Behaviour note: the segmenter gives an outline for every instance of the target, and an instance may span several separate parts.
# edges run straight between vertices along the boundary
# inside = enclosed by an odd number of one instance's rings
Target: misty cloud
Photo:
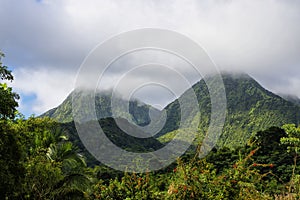
[[[15,79],[14,87],[23,95],[34,94],[36,106],[30,110],[38,114],[58,105],[73,88],[77,72],[84,59],[95,46],[116,34],[134,29],[149,27],[168,29],[184,34],[202,46],[220,70],[232,71],[242,71],[248,73],[258,80],[262,85],[275,92],[282,93],[289,93],[300,96],[300,2],[295,0],[287,1],[260,0],[247,1],[211,0],[198,1],[194,0],[184,1],[137,1],[94,0],[86,1],[74,1],[44,0],[40,1],[28,0],[24,1],[10,0],[2,0],[0,4],[1,29],[0,34],[0,48],[7,55],[3,62],[14,69]],[[108,71],[103,81],[106,87],[110,87],[110,81],[116,80],[134,64],[145,62],[153,59],[167,64],[178,70],[188,78],[191,82],[195,82],[200,76],[196,75],[190,67],[177,59],[169,55],[155,53],[145,54],[143,58],[137,53],[123,59]],[[131,79],[134,83],[135,78],[151,79],[157,77],[168,77],[166,73],[149,71],[146,73],[132,74]],[[148,87],[149,92],[140,90],[139,96],[145,98],[149,103],[157,98],[157,94],[153,95],[155,87]],[[172,95],[166,93],[166,97],[161,96],[160,104],[170,101]],[[176,77],[173,81],[170,77],[170,84],[176,84]]]

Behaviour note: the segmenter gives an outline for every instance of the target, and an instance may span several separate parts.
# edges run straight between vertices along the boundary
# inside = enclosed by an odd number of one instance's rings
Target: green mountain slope
[[[104,118],[99,120],[99,123],[103,131],[106,135],[115,145],[128,151],[135,152],[150,152],[162,148],[163,144],[156,139],[152,137],[146,138],[139,138],[129,135],[119,128],[113,118]],[[78,146],[83,154],[88,158],[87,161],[89,165],[93,165],[98,163],[92,155],[91,156],[82,143],[76,130],[74,121],[66,123],[61,123],[60,125],[65,132],[66,132],[70,139],[72,141]],[[118,120],[125,126],[133,132],[139,131],[138,132],[143,135],[147,135],[148,134],[143,132],[135,126],[130,123],[125,119],[119,118]],[[85,123],[88,128],[90,124],[94,124],[90,121]]]
[[[222,76],[226,92],[227,102],[227,108],[226,119],[222,134],[217,145],[232,147],[242,145],[249,139],[252,134],[260,130],[266,129],[272,126],[280,126],[287,123],[292,123],[299,124],[300,118],[300,107],[293,103],[282,98],[263,88],[261,85],[248,75],[244,74],[223,74]],[[166,122],[161,131],[155,136],[164,143],[169,141],[176,135],[176,131],[180,125],[181,114],[189,117],[186,121],[187,124],[197,123],[195,115],[197,111],[193,108],[189,108],[181,113],[179,101],[193,90],[196,94],[200,110],[199,137],[200,141],[205,134],[209,125],[211,114],[211,104],[209,92],[204,80],[201,80],[188,90],[178,99],[168,105],[165,109],[167,116]],[[162,113],[150,106],[135,100],[129,102],[129,114],[117,109],[118,117],[123,118],[129,121],[143,126],[150,123],[149,110],[152,109],[158,114]],[[48,116],[60,122],[66,123],[72,121],[72,94],[80,102],[85,95],[89,95],[89,91],[81,91],[71,93],[64,102],[56,108],[50,110],[41,116]],[[112,117],[111,104],[111,93],[97,93],[95,97],[96,112],[98,119]],[[117,101],[119,105],[125,105],[126,101],[120,98]],[[77,114],[85,117],[86,113],[78,113],[78,109],[73,111]],[[189,130],[189,126],[185,126],[186,134],[194,130]],[[206,80],[214,81],[215,76],[211,76]],[[110,125],[112,131],[115,128],[114,125]],[[159,124],[159,119],[153,124]],[[82,102],[81,107],[87,106]]]
[[[80,103],[80,107],[83,108],[87,105],[84,102],[84,97],[92,93],[89,91],[74,91],[57,107],[52,109],[41,115],[41,117],[49,117],[61,123],[65,123],[73,121],[73,112],[76,114],[79,115],[85,116],[86,113],[79,113],[79,109],[72,110],[72,97],[76,99]],[[119,108],[127,107],[128,102],[120,98],[116,98],[116,101],[119,107],[116,110],[118,117],[124,118],[132,122],[142,126],[146,125],[150,123],[149,110],[152,109],[152,112],[160,114],[160,111],[156,109],[137,100],[129,100],[129,113],[125,112]],[[113,116],[112,112],[111,105],[112,96],[110,92],[101,92],[95,94],[95,110],[96,108],[97,119],[101,119]],[[88,121],[89,119],[85,120]]]
[[[268,91],[252,78],[245,74],[233,75],[235,74],[222,74],[222,76],[226,92],[227,100],[227,110],[226,119],[222,135],[218,142],[218,145],[232,147],[244,144],[250,137],[254,133],[272,126],[280,126],[287,123],[292,123],[299,124],[300,118],[300,107]],[[210,120],[211,104],[208,89],[203,79],[190,89],[194,90],[198,100],[200,109],[200,120],[199,129],[200,135],[204,135],[207,130]],[[157,136],[161,136],[160,140],[166,142],[172,139],[173,131],[179,127],[180,119],[181,118],[179,101],[175,100],[165,108],[168,116],[165,126]],[[214,76],[208,78],[208,80],[213,80]],[[182,96],[186,95],[185,92]]]

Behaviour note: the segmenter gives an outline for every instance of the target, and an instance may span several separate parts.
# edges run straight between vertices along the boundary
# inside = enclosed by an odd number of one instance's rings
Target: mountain
[[[111,108],[112,94],[109,90],[104,92],[97,92],[95,95],[95,107],[97,119],[101,119],[109,117],[118,117],[126,119],[130,121],[139,125],[144,126],[150,123],[150,118],[149,113],[150,109],[153,115],[159,115],[160,111],[149,105],[143,103],[137,100],[129,100],[129,113],[125,112],[128,102],[120,97],[115,98],[116,105],[115,108],[116,112],[114,116]],[[73,114],[82,116],[86,116],[86,113],[79,113],[87,106],[84,100],[85,97],[92,94],[91,91],[85,90],[76,90],[71,93],[59,106],[48,111],[41,115],[40,117],[48,117],[52,118],[56,121],[61,123],[65,123],[73,121]],[[81,109],[76,108],[73,111],[72,104],[72,98],[76,99],[77,102],[79,102],[79,106]],[[87,117],[86,121],[90,120]]]
[[[278,94],[280,95],[278,96],[280,96],[286,100],[291,102],[295,104],[300,106],[300,100],[297,96],[293,95]]]
[[[151,137],[147,138],[139,138],[129,135],[119,128],[114,119],[109,117],[110,118],[99,119],[99,123],[103,131],[110,140],[117,146],[128,151],[135,152],[150,152],[162,148],[163,144],[156,139]],[[88,165],[100,164],[95,159],[86,149],[83,145],[76,130],[74,122],[60,123],[61,128],[76,145],[87,158]],[[139,129],[135,126],[130,123],[125,119],[119,118],[118,121],[123,124],[121,125],[126,127],[133,132],[138,132],[138,134],[147,135],[147,134]],[[90,120],[89,122],[85,122],[87,127],[93,124]]]
[[[300,118],[300,107],[292,102],[288,101],[281,97],[263,88],[260,84],[247,74],[237,74],[223,73],[222,76],[226,93],[227,103],[227,107],[226,118],[221,137],[218,141],[218,145],[232,147],[243,145],[247,142],[250,137],[258,131],[266,129],[272,126],[281,126],[287,123],[299,124]],[[202,79],[185,92],[176,100],[165,107],[164,110],[167,115],[166,122],[160,131],[156,136],[161,142],[166,143],[172,139],[176,134],[181,122],[181,115],[186,118],[185,122],[184,131],[188,134],[196,131],[189,129],[189,124],[194,124],[200,121],[198,128],[199,135],[198,139],[202,139],[208,129],[211,115],[211,104],[210,95],[206,84],[204,80]],[[151,122],[149,114],[150,110],[155,112],[160,117],[162,112],[150,106],[136,100],[131,100],[129,103],[129,114],[117,109],[118,117],[123,118],[130,122],[143,126],[147,125]],[[72,115],[72,96],[80,102],[83,97],[90,94],[89,91],[73,91],[62,104],[42,115],[51,117],[57,121],[67,123],[73,120]],[[96,112],[98,119],[103,119],[108,117],[112,117],[111,104],[111,94],[102,92],[95,95]],[[180,103],[185,99],[185,105],[189,105],[192,93],[196,93],[196,99],[201,114],[197,115],[197,110],[192,107],[186,107],[181,114]],[[117,98],[118,105],[124,106],[127,102],[121,98]],[[206,81],[214,83],[216,76],[208,76]],[[73,111],[78,115],[85,116],[85,113],[79,113],[78,109]],[[110,125],[112,131],[115,125]],[[82,102],[81,107],[87,106]],[[158,117],[156,121],[163,121]],[[154,126],[159,124],[155,121]]]
[[[299,124],[300,118],[300,107],[293,103],[282,98],[263,88],[260,84],[247,74],[235,74],[223,73],[222,76],[225,88],[227,100],[227,109],[226,118],[222,134],[218,142],[218,146],[227,146],[232,147],[241,145],[246,143],[251,136],[251,135],[260,130],[263,130],[272,126],[280,126],[287,123],[292,123]],[[210,121],[211,103],[208,89],[203,79],[194,85],[178,99],[171,103],[166,107],[167,119],[165,125],[158,135],[161,141],[167,142],[172,139],[174,132],[179,126],[181,117],[179,99],[187,95],[190,90],[194,90],[197,97],[200,110],[200,118],[199,131],[200,135],[205,135]],[[214,81],[214,75],[205,79],[209,81]],[[197,111],[188,111],[192,113]]]

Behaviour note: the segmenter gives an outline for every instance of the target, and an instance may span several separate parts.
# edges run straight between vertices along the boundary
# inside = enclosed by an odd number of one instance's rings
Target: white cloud
[[[287,1],[261,0],[243,1],[215,0],[162,1],[148,0],[150,1],[130,0],[119,1],[115,0],[100,0],[77,1],[69,0],[61,1],[57,0],[36,2],[32,0],[23,1],[11,0],[2,0],[0,4],[0,15],[1,19],[0,26],[4,27],[0,33],[0,46],[7,56],[4,62],[15,69],[16,79],[15,85],[21,93],[36,93],[37,99],[32,110],[38,113],[58,105],[72,88],[67,82],[73,81],[80,64],[91,49],[113,35],[126,31],[139,28],[152,27],[170,29],[185,34],[203,46],[220,69],[245,71],[250,74],[269,89],[281,93],[292,93],[300,96],[300,73],[299,69],[300,61],[300,2],[295,0]],[[122,70],[111,71],[112,78],[121,75]]]
[[[61,103],[67,96],[72,90],[74,85],[74,74],[67,71],[51,71],[42,68],[42,69],[27,70],[22,69],[16,70],[14,71],[15,80],[12,85],[15,90],[22,95],[28,95],[35,94],[35,98],[32,99],[33,103],[32,104],[33,106],[30,110],[37,114],[41,114],[47,110],[55,107]],[[29,110],[28,106],[24,105],[22,100],[20,102],[20,110]]]

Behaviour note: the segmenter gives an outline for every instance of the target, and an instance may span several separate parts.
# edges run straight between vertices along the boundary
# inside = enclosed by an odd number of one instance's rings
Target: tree
[[[49,118],[36,118],[32,117],[26,120],[21,118],[15,118],[18,104],[16,100],[20,97],[4,82],[0,84],[0,199],[83,199],[88,189],[90,183],[90,179],[84,158],[78,152],[76,147],[69,141],[59,125]],[[12,81],[13,77],[12,73],[7,67],[2,65],[1,60],[5,55],[0,51],[0,79],[3,81]]]
[[[17,93],[12,92],[12,88],[7,86],[6,82],[0,82],[0,199],[3,199],[7,197],[11,199],[16,198],[20,191],[23,174],[24,169],[21,162],[22,160],[22,149],[21,145],[18,140],[17,132],[16,132],[10,119],[14,119],[17,111],[16,108],[18,104],[16,100],[20,98]],[[0,50],[0,80],[5,81],[13,81],[13,76],[10,70],[8,70],[7,66],[3,66],[1,60],[5,56]]]
[[[15,130],[10,122],[6,120],[0,120],[0,199],[5,199],[7,196],[10,199],[14,199],[20,194],[23,177],[24,172],[24,168],[21,162],[22,160],[22,149],[21,145],[18,141],[18,138]]]
[[[6,83],[4,83],[0,82],[0,118],[3,119],[9,118],[10,119],[14,119],[17,112],[16,108],[18,105],[17,99],[18,100],[19,99],[19,95],[17,93],[13,92],[11,87],[8,87]],[[0,51],[0,79],[3,80],[9,81],[13,81],[14,78],[10,70],[8,70],[7,66],[3,66],[1,60],[5,55]]]
[[[253,150],[254,149],[259,148],[253,157],[256,163],[262,163],[267,164],[275,166],[271,168],[273,173],[277,175],[285,183],[289,181],[291,177],[292,167],[293,163],[292,162],[292,157],[286,150],[286,146],[281,143],[282,138],[287,137],[286,132],[282,129],[278,127],[271,127],[265,130],[257,132],[253,139],[251,146],[249,150]],[[261,168],[262,172],[266,173],[270,168]]]
[[[296,127],[296,125],[294,124],[285,124],[287,125],[283,125],[282,127],[285,131],[288,137],[285,137],[281,138],[281,143],[285,145],[287,145],[287,151],[293,155],[294,159],[293,158],[294,163],[293,168],[291,180],[289,190],[290,193],[293,187],[297,191],[296,192],[300,193],[300,190],[299,185],[297,189],[295,186],[295,182],[299,182],[300,178],[300,177],[298,174],[296,177],[295,173],[297,166],[297,160],[299,156],[300,152],[300,127]]]
[[[55,184],[54,189],[55,199],[74,199],[76,196],[81,198],[82,200],[85,193],[90,186],[90,179],[86,171],[86,163],[84,159],[77,151],[77,147],[72,144],[74,143],[69,142],[67,138],[63,134],[60,141],[55,142],[57,143],[52,143],[49,147],[47,151],[47,158],[53,162],[60,163],[61,165],[61,170],[63,178]]]
[[[30,199],[74,199],[78,198],[83,199],[89,187],[90,181],[89,173],[87,173],[87,167],[84,159],[78,152],[77,147],[72,144],[58,124],[49,118],[34,118],[32,117],[24,121],[20,119],[15,122],[16,130],[20,133],[22,138],[21,141],[26,157],[24,164],[26,172],[24,177],[23,192],[22,197],[27,197]]]

